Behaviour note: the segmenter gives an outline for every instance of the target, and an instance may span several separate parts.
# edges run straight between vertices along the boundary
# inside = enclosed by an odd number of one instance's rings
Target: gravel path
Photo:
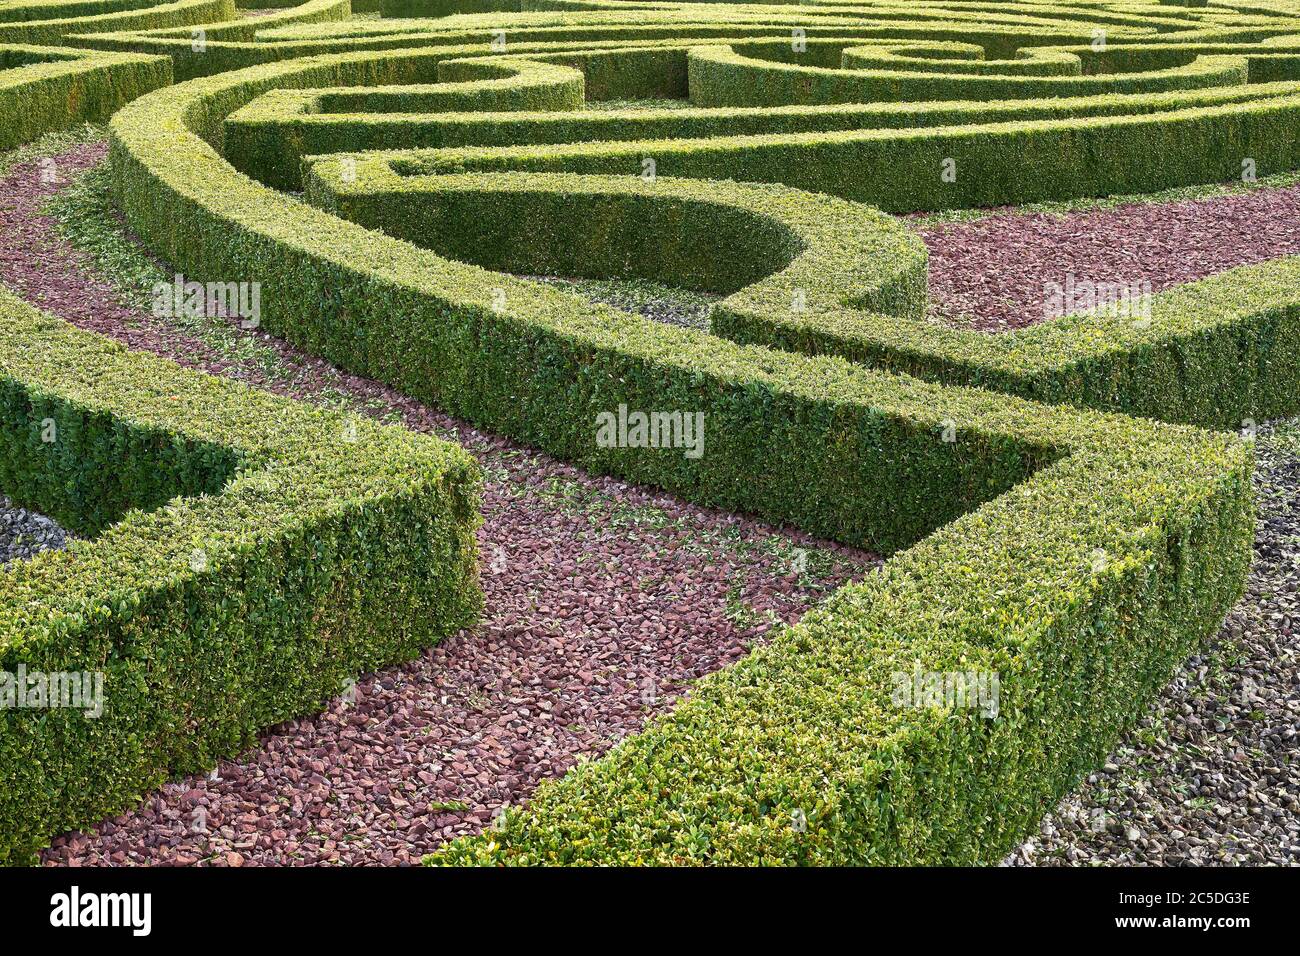
[[[1168,203],[1144,203],[1064,215],[1000,213],[969,223],[945,224],[920,231],[930,253],[930,293],[935,314],[955,324],[993,333],[1028,326],[1045,318],[1046,282],[1064,286],[1071,276],[1076,290],[1082,282],[1107,283],[1151,293],[1239,266],[1300,253],[1300,187],[1256,189],[1247,193]]]
[[[65,547],[68,534],[52,519],[19,507],[4,495],[0,495],[0,565],[12,560],[21,560],[30,558],[43,551]]]
[[[29,302],[84,329],[111,336],[132,348],[166,355],[191,369],[214,361],[215,357],[202,344],[122,302],[112,286],[92,270],[87,257],[59,239],[54,230],[54,222],[40,212],[47,199],[88,169],[103,161],[108,151],[104,142],[78,147],[54,157],[52,163],[31,163],[17,166],[0,180],[0,281]]]
[[[254,752],[220,765],[216,779],[189,778],[147,796],[141,807],[85,833],[60,836],[44,854],[46,864],[212,863],[222,865],[305,863],[412,863],[450,837],[484,828],[496,807],[525,800],[539,780],[599,754],[667,708],[700,677],[743,656],[748,648],[847,581],[870,573],[879,563],[871,554],[820,542],[598,477],[484,434],[374,382],[347,375],[260,335],[278,362],[233,363],[204,344],[136,314],[56,234],[40,206],[59,185],[41,182],[34,167],[18,167],[0,182],[0,280],[79,325],[173,358],[308,400],[349,403],[367,413],[458,440],[476,455],[487,471],[484,525],[479,534],[487,612],[480,630],[448,640],[415,662],[362,678],[321,714],[271,730]],[[103,149],[86,147],[58,157],[59,170],[87,169],[101,158]]]
[[[251,755],[221,764],[217,778],[183,780],[149,796],[140,808],[86,833],[60,837],[44,856],[45,863],[410,863],[449,837],[483,828],[497,806],[525,799],[537,781],[602,751],[668,705],[698,677],[737,658],[779,622],[789,621],[844,580],[870,573],[872,556],[822,544],[580,472],[465,426],[373,382],[347,375],[258,335],[278,364],[231,362],[202,343],[136,315],[90,274],[83,258],[62,244],[37,209],[53,187],[20,167],[0,184],[0,279],[81,325],[161,354],[307,400],[349,400],[373,414],[458,440],[474,452],[488,471],[486,523],[481,531],[488,616],[480,631],[451,639],[415,662],[364,678],[321,715],[276,728]],[[1009,864],[1297,862],[1300,787],[1293,761],[1299,712],[1295,629],[1300,562],[1300,461],[1260,441],[1260,534],[1250,592],[1230,617],[1217,645],[1189,662],[1146,720],[1087,783],[1044,822],[1044,836],[1019,847]],[[1040,291],[1050,255],[1000,260],[990,239],[982,260]],[[961,287],[947,250],[929,234],[933,285]],[[1105,275],[1113,245],[1084,243],[1096,256],[1073,255],[1075,275]],[[88,168],[103,155],[95,146],[60,156],[60,169]],[[1214,245],[1195,230],[1216,222],[1193,214],[1181,250]],[[1135,241],[1149,230],[1151,210],[1131,222]]]
[[[1188,660],[1139,728],[1129,734],[1101,771],[1043,820],[1040,836],[1027,841],[1006,861],[1012,865],[1122,864],[1127,865],[1300,864],[1300,767],[1297,728],[1300,724],[1300,457],[1275,447],[1263,436],[1257,446],[1258,464],[1255,479],[1259,511],[1255,563],[1246,595],[1230,615],[1214,644]]]

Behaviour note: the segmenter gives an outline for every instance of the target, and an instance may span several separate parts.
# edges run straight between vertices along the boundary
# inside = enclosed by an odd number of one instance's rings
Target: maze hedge
[[[376,2],[384,20],[346,21],[347,5],[316,0],[268,18],[67,33],[59,43],[108,53],[170,57],[181,84],[137,98],[111,121],[111,170],[125,219],[152,251],[194,280],[262,283],[264,328],[316,355],[595,471],[611,474],[890,554],[881,574],[845,588],[767,646],[701,683],[668,717],[541,790],[498,831],[449,845],[438,863],[994,863],[1104,754],[1186,656],[1215,631],[1244,586],[1253,529],[1250,444],[1228,430],[1300,407],[1300,266],[1291,258],[1238,269],[1157,295],[1149,317],[1072,315],[994,337],[927,321],[925,248],[893,214],[1153,190],[1300,168],[1300,5],[826,3],[806,7],[567,0],[534,3]],[[414,502],[370,515],[426,542],[413,557],[391,549],[372,567],[338,560],[248,582],[244,598],[300,623],[344,580],[353,588],[339,610],[355,625],[379,615],[324,679],[313,637],[304,634],[270,680],[204,669],[229,690],[209,740],[164,740],[168,759],[141,756],[127,786],[99,803],[44,791],[52,828],[93,819],[161,775],[198,766],[281,713],[263,698],[288,686],[282,710],[309,708],[340,675],[400,657],[472,617],[471,467],[443,447],[377,430],[392,455],[436,458],[442,468],[384,468],[377,494]],[[242,489],[245,410],[213,439],[221,414],[182,405],[164,424],[206,450],[172,450],[177,478],[137,498],[107,486],[93,516],[100,539],[3,574],[33,575],[197,502],[217,508]],[[516,275],[640,278],[719,294],[710,333],[652,323]],[[705,456],[596,447],[595,416],[619,406],[705,413]],[[891,701],[892,674],[914,670],[998,673],[1002,692],[997,719],[950,707],[900,708]],[[162,700],[135,710],[163,722],[200,705],[166,682]],[[229,527],[273,542],[281,524],[253,508]],[[334,528],[315,481],[294,507]],[[183,605],[214,629],[230,618],[200,599]],[[366,461],[326,454],[313,467],[363,470]],[[58,517],[88,518],[54,493],[41,501]],[[263,460],[299,460],[268,438]],[[32,736],[55,755],[67,738]]]
[[[103,672],[105,705],[97,720],[74,710],[6,710],[0,723],[0,861],[21,859],[58,832],[118,811],[173,774],[206,771],[216,759],[250,745],[261,728],[310,712],[342,693],[346,677],[405,659],[477,619],[480,600],[476,577],[478,466],[459,448],[400,430],[322,414],[228,381],[196,374],[72,328],[0,292],[0,486],[17,501],[51,515],[80,536],[68,549],[0,567],[0,672]]]
[[[103,122],[133,98],[172,83],[171,61],[164,57],[63,50],[0,43],[0,150],[23,144],[43,134],[83,122]]]

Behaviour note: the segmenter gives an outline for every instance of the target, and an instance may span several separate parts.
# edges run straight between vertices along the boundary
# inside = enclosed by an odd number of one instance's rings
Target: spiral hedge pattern
[[[351,20],[348,0],[314,0],[253,21],[222,5],[107,3],[0,5],[0,42],[59,44],[58,63],[111,112],[113,175],[122,212],[144,243],[193,280],[262,283],[264,326],[291,343],[487,428],[599,471],[891,554],[881,574],[843,590],[769,645],[701,683],[671,715],[550,785],[489,835],[449,845],[436,863],[963,863],[996,861],[1110,746],[1182,659],[1217,627],[1243,587],[1252,538],[1251,448],[1230,430],[1300,408],[1300,262],[1290,258],[1238,269],[1156,295],[1149,317],[1073,315],[994,337],[926,322],[926,250],[894,214],[1148,191],[1300,168],[1300,3],[1097,2],[706,4],[557,0],[378,0],[383,19]],[[83,766],[32,781],[22,798],[53,809],[28,830],[1,813],[6,841],[19,846],[127,800],[158,775],[219,754],[225,714],[205,713],[184,726],[152,727],[167,754],[108,783],[98,803],[63,808]],[[652,323],[516,275],[640,278],[722,294],[708,333]],[[597,447],[593,421],[618,406],[704,412],[710,437],[704,457]],[[996,671],[1002,695],[997,720],[951,708],[900,709],[890,701],[891,673]],[[445,540],[412,575],[446,596],[438,620],[462,623],[474,601],[464,585],[464,522],[455,506],[425,504]],[[291,683],[311,626],[259,663]],[[0,97],[50,80],[18,74],[56,61],[17,60],[0,75]],[[47,129],[88,116],[57,90],[47,95]],[[221,455],[202,486],[216,492],[236,469]],[[112,643],[122,611],[108,604],[96,640]],[[302,616],[305,591],[286,589],[281,613]],[[320,699],[316,685],[285,696],[303,710]],[[286,561],[313,546],[297,536],[281,544]],[[23,395],[29,371],[0,356]],[[48,324],[26,316],[11,342]],[[413,604],[385,612],[394,633]],[[25,620],[0,609],[0,635]],[[109,67],[140,72],[129,89]],[[287,486],[277,508],[303,506]],[[106,532],[129,543],[131,520]],[[126,394],[146,387],[120,369]]]

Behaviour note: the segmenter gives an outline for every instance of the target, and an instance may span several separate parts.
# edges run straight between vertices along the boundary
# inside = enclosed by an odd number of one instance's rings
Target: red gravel
[[[1104,282],[1136,287],[1148,281],[1150,293],[1236,267],[1300,253],[1300,187],[1258,189],[1235,195],[1169,203],[1147,203],[1064,215],[999,213],[971,223],[949,224],[920,231],[930,253],[930,290],[933,311],[956,324],[992,333],[1028,326],[1045,318],[1045,283],[1064,284],[1071,274],[1075,282]]]
[[[221,363],[201,344],[129,309],[56,234],[39,207],[60,186],[40,182],[37,166],[16,167],[0,183],[0,280],[56,314],[131,345],[304,398],[341,391],[377,415],[397,413],[409,428],[454,437],[478,456],[488,472],[481,544],[487,614],[479,631],[455,636],[414,662],[359,679],[353,702],[342,696],[321,714],[273,729],[254,752],[221,764],[218,779],[189,778],[149,795],[139,807],[88,832],[58,837],[42,857],[47,865],[170,864],[411,863],[452,836],[481,830],[497,806],[525,801],[538,782],[603,751],[667,708],[698,678],[743,656],[777,621],[791,622],[830,591],[878,565],[870,554],[789,535],[732,515],[706,510],[579,470],[474,430],[372,381],[350,376],[270,340],[292,373],[289,384],[263,381],[260,371]],[[67,177],[102,159],[103,147],[83,147],[58,156],[58,169]],[[803,576],[791,570],[792,542],[828,557]]]

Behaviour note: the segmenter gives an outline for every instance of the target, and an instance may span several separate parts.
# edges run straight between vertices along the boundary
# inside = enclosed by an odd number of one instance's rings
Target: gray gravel
[[[1300,865],[1300,684],[1300,456],[1300,438],[1281,443],[1265,430],[1257,443],[1256,487],[1259,510],[1255,562],[1246,593],[1211,646],[1188,660],[1145,720],[1126,739],[1099,771],[1041,822],[1041,834],[1024,842],[1005,862],[1009,865]]]
[[[62,548],[67,544],[68,534],[52,519],[18,507],[5,496],[0,494],[0,565],[12,560],[28,559],[43,551]]]

